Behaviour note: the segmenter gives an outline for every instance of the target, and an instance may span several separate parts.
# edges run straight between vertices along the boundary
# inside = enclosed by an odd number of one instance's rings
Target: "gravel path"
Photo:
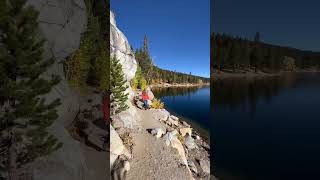
[[[178,154],[177,150],[167,146],[166,147],[165,140],[161,138],[157,139],[147,132],[147,129],[153,128],[164,127],[159,121],[154,118],[151,111],[147,110],[137,110],[141,118],[142,131],[138,133],[134,133],[132,134],[135,145],[133,147],[133,158],[130,162],[131,168],[127,175],[127,179],[130,180],[186,180],[190,179],[189,174],[185,166],[181,165],[182,163]]]

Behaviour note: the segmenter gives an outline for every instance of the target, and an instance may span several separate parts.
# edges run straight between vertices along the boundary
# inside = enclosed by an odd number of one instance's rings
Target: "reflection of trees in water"
[[[255,115],[257,101],[263,99],[266,103],[270,103],[273,97],[278,95],[280,91],[289,88],[297,86],[297,84],[302,82],[306,82],[303,77],[298,75],[290,74],[291,75],[277,76],[273,77],[255,78],[251,78],[247,79],[243,78],[233,78],[221,80],[211,81],[211,97],[210,101],[211,105],[211,111],[215,111],[215,106],[220,105],[224,105],[229,107],[230,111],[234,111],[235,109],[240,108],[247,109],[247,106],[249,106],[251,117]]]
[[[191,94],[196,92],[201,87],[162,87],[160,88],[152,88],[152,90],[154,94],[157,98],[160,98],[164,96],[175,96],[182,95],[180,96],[187,95],[188,99],[192,98],[191,97]]]

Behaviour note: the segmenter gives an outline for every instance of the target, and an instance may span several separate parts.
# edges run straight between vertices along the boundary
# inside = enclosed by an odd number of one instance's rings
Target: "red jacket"
[[[148,94],[146,92],[142,92],[142,100],[144,100],[142,101],[149,100]]]

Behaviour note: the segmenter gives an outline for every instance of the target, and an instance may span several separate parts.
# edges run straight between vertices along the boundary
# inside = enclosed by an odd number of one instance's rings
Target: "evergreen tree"
[[[26,6],[26,0],[2,0],[0,3],[0,96],[0,136],[1,152],[7,153],[1,153],[0,158],[2,162],[0,168],[4,168],[5,172],[9,172],[7,178],[11,180],[18,180],[19,172],[17,171],[27,163],[34,161],[37,157],[49,154],[59,148],[62,144],[57,142],[57,139],[53,136],[48,134],[47,129],[58,116],[56,108],[60,103],[58,99],[49,102],[42,96],[49,92],[61,79],[57,76],[53,75],[44,77],[43,73],[47,71],[48,67],[54,63],[53,59],[43,60],[44,44],[44,40],[39,38],[38,27],[38,12],[30,6]]]
[[[128,99],[128,94],[126,93],[125,92],[128,87],[126,84],[126,80],[124,76],[124,74],[122,70],[122,66],[116,58],[117,57],[113,57],[111,58],[110,69],[110,82],[111,88],[110,86],[111,94],[111,108],[114,109],[113,115],[114,114],[116,114],[127,109],[128,109],[128,104],[127,106],[126,102]]]

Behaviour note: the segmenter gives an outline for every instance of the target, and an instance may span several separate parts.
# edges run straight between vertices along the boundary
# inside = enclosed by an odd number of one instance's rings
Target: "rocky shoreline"
[[[233,72],[228,72],[218,71],[220,72],[214,71],[211,75],[211,80],[213,81],[226,79],[233,78],[260,78],[269,77],[280,76],[285,73],[319,73],[320,71],[320,70],[311,68],[313,69],[299,69],[292,71],[282,71],[275,73],[267,73],[259,71],[259,72],[246,71],[242,72],[238,72],[232,73]]]
[[[187,83],[178,84],[178,83],[171,84],[167,83],[158,83],[160,84],[156,84],[150,85],[150,88],[158,88],[173,87],[195,87],[208,86],[211,84],[209,83],[199,83],[195,84]]]

